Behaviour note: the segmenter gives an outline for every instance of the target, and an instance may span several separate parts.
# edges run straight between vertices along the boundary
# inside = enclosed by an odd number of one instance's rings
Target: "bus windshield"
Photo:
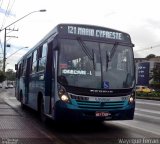
[[[121,45],[117,43],[108,44],[106,43],[98,42],[77,40],[65,39],[61,39],[61,43],[59,51],[58,82],[62,85],[87,88],[102,89],[117,89],[130,88],[134,86],[134,63],[132,47],[128,46]]]

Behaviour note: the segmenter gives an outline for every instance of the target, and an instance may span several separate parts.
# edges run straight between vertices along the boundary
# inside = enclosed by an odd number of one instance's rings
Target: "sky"
[[[12,29],[19,30],[17,31],[8,32],[7,36],[16,36],[19,38],[7,38],[7,43],[12,46],[7,48],[6,54],[8,58],[6,62],[6,67],[14,69],[14,65],[20,58],[23,55],[31,48],[40,40],[52,29],[59,23],[69,23],[84,24],[88,24],[106,27],[119,30],[127,33],[131,35],[132,43],[135,45],[134,50],[134,54],[136,58],[143,58],[150,54],[155,54],[156,56],[160,56],[160,13],[159,0],[0,0],[0,28],[3,28],[8,25],[24,16],[29,13],[35,11],[42,9],[46,9],[47,11],[42,13],[36,12],[28,16],[9,27]],[[0,44],[0,58],[3,57],[2,53],[4,37],[4,30],[0,34],[1,46]],[[7,14],[6,12],[7,7],[9,12]],[[12,54],[17,51],[18,53]]]

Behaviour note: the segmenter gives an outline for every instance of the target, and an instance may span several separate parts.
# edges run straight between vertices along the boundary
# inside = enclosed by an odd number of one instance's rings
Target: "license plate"
[[[112,115],[108,112],[96,112],[96,117],[107,117]]]

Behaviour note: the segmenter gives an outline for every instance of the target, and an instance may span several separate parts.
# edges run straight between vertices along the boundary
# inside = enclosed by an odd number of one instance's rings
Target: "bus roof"
[[[19,63],[23,58],[23,57],[29,55],[32,51],[40,46],[53,36],[58,35],[59,38],[68,38],[83,37],[92,40],[100,40],[107,41],[105,40],[116,41],[128,43],[131,43],[131,40],[129,34],[113,29],[108,28],[104,27],[91,25],[77,24],[59,24],[55,27],[42,39],[31,49],[18,61]]]

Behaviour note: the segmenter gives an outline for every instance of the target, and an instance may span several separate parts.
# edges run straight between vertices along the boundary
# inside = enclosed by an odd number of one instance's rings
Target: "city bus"
[[[75,24],[59,24],[53,29],[41,40],[19,60],[15,67],[17,75],[16,78],[16,86],[15,90],[16,98],[21,102],[21,106],[27,106],[37,111],[41,119],[44,120],[48,117],[54,120],[98,120],[102,121],[107,120],[131,120],[134,118],[135,102],[135,70],[133,49],[134,45],[131,41],[130,35],[126,33],[112,29],[98,26]]]

